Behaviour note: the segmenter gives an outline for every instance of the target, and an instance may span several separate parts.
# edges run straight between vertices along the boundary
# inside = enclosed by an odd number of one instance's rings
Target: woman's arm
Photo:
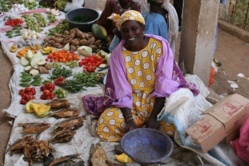
[[[126,108],[121,108],[121,111],[124,117],[124,118],[126,125],[126,130],[127,132],[132,130],[136,128],[137,128],[137,127],[133,118],[132,113],[130,108],[124,107]]]
[[[155,105],[151,114],[148,119],[146,123],[146,127],[157,129],[159,129],[160,125],[160,124],[157,120],[157,115],[160,113],[164,106],[165,101],[165,97],[156,97],[155,100]]]

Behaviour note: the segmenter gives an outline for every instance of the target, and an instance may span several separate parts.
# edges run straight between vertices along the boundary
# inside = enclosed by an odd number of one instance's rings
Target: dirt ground
[[[218,72],[215,76],[215,81],[211,88],[214,92],[221,96],[225,96],[232,93],[237,93],[249,98],[249,72],[248,68],[249,60],[249,44],[241,40],[236,37],[225,32],[219,29],[219,35],[217,49],[215,57],[222,65],[218,68]],[[0,110],[6,109],[10,106],[11,98],[10,91],[8,85],[10,79],[13,71],[12,69],[12,65],[7,57],[2,52],[0,49],[0,93],[1,91],[0,100]],[[0,111],[0,165],[3,165],[4,156],[4,152],[8,141],[11,129],[9,122],[10,118],[6,117],[4,113]],[[239,87],[236,89],[232,89],[227,81],[235,81]],[[237,76],[241,72],[245,77],[242,78]],[[179,42],[178,44],[178,50],[179,48]]]

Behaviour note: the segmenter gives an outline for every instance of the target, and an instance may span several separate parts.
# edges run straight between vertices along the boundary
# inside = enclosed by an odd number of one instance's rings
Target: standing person
[[[97,133],[102,140],[114,142],[115,141],[120,141],[121,137],[127,132],[139,127],[145,126],[150,128],[159,129],[172,136],[175,129],[173,125],[167,125],[166,122],[161,122],[157,121],[157,116],[165,105],[165,98],[182,87],[189,87],[174,59],[174,56],[167,41],[162,37],[154,35],[144,34],[145,21],[140,12],[129,10],[121,15],[113,14],[112,17],[121,33],[122,39],[118,45],[113,51],[109,62],[110,66],[108,73],[106,88],[111,88],[112,92],[105,96],[113,101],[111,103],[105,105],[106,107],[99,117],[97,127]],[[89,104],[93,106],[87,99],[83,97],[83,101],[85,105]],[[95,103],[98,100],[92,99]],[[195,89],[195,94],[199,91]],[[104,101],[97,103],[105,103]]]
[[[170,0],[148,0],[149,5],[147,3],[147,0],[140,0],[143,13],[146,13],[146,11],[148,11],[152,12],[161,14],[164,17],[167,24],[167,28],[165,28],[165,30],[168,34],[168,40],[170,44],[170,46],[174,54],[175,54],[175,43],[178,36],[178,31],[179,27],[178,26],[178,22],[179,22],[177,13],[174,7],[169,1]],[[153,34],[161,36],[161,34],[155,33],[151,33]],[[148,5],[150,7],[149,11],[148,9]],[[157,20],[153,21],[156,22]],[[144,15],[146,14],[142,14]],[[147,20],[146,21],[147,23]]]
[[[140,11],[141,9],[140,5],[139,3],[134,1],[135,0],[107,0],[103,11],[102,12],[99,19],[98,19],[97,23],[102,26],[106,29],[108,34],[111,38],[112,39],[114,35],[113,29],[114,30],[115,28],[115,24],[111,21],[113,20],[106,19],[113,13],[122,14],[124,11],[129,10],[135,10]]]
[[[179,24],[179,31],[181,31],[181,29],[182,23],[181,25],[182,21],[182,13],[184,0],[174,0],[174,6],[176,10],[178,16]]]
[[[163,7],[162,9],[163,0],[148,0],[149,6],[149,11],[143,13],[143,16],[145,20],[145,33],[148,34],[152,34],[160,36],[169,41],[168,32],[168,28],[167,21],[168,23],[167,17],[164,17],[169,13]]]

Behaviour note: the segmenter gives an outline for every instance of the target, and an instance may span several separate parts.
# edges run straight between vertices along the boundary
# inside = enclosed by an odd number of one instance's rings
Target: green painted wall
[[[249,30],[249,0],[237,0],[236,3],[236,7],[234,15],[234,22],[233,24],[243,29]]]

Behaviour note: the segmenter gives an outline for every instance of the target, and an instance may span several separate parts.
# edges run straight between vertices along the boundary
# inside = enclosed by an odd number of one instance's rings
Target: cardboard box
[[[192,139],[196,145],[200,145],[202,150],[204,153],[211,149],[216,145],[222,140],[223,140],[226,135],[225,130],[223,124],[216,119],[209,115],[204,115],[206,116],[197,122],[192,126],[186,130],[186,131]]]
[[[231,131],[237,128],[242,125],[249,115],[249,111],[248,109],[249,103],[249,99],[237,94],[233,94],[223,99],[216,104],[212,107],[206,111],[206,113],[212,116],[222,123],[224,126],[226,133],[231,133]]]
[[[211,149],[215,146],[222,140],[226,137],[226,141],[228,142],[235,139],[239,137],[239,130],[245,121],[249,116],[249,99],[237,94],[233,94],[221,100],[212,107],[205,112],[205,117],[197,122],[186,131],[194,141],[196,144],[201,146],[203,152],[206,152]]]

